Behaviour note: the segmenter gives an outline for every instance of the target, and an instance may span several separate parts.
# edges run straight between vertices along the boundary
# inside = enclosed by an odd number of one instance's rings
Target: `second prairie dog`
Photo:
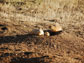
[[[58,32],[63,30],[59,23],[57,23],[54,25],[49,26],[50,30],[53,32]]]
[[[32,34],[40,36],[45,34],[44,33],[43,29],[39,28],[41,29],[33,29],[31,33]]]

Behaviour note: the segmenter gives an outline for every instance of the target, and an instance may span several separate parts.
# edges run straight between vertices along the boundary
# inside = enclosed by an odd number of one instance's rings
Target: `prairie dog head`
[[[56,32],[61,31],[63,30],[61,26],[57,23],[54,25],[50,25],[49,27],[52,32]]]

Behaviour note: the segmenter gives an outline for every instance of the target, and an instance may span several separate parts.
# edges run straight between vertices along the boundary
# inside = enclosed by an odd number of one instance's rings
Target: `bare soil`
[[[48,17],[50,16],[50,15],[46,18],[45,14],[43,14],[40,12],[35,15],[35,13],[31,13],[27,11],[26,11],[23,13],[21,12],[25,10],[19,11],[17,10],[13,12],[12,11],[10,12],[4,11],[0,11],[0,63],[84,63],[84,27],[83,29],[84,25],[83,19],[84,20],[83,14],[79,9],[78,11],[74,10],[73,12],[68,12],[71,13],[70,16],[63,17],[65,14],[62,16],[60,12],[59,20],[57,17],[53,18]],[[59,34],[50,36],[40,36],[30,35],[32,29],[39,28],[43,28],[45,30],[50,28],[47,28],[51,25],[56,23],[56,22],[60,23],[60,24],[63,28],[63,32]],[[42,17],[43,16],[45,17]]]

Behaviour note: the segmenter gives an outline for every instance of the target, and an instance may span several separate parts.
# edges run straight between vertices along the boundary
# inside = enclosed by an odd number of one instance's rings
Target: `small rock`
[[[41,29],[33,29],[31,33],[31,34],[40,36],[43,35],[44,35],[44,33],[43,29],[39,28]]]
[[[49,32],[45,32],[44,35],[46,36],[50,36],[50,33]]]

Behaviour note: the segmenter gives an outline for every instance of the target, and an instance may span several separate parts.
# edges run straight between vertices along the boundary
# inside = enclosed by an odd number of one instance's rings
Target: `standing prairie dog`
[[[52,32],[58,32],[63,30],[61,26],[60,27],[59,23],[57,23],[54,25],[49,26],[49,27]]]

